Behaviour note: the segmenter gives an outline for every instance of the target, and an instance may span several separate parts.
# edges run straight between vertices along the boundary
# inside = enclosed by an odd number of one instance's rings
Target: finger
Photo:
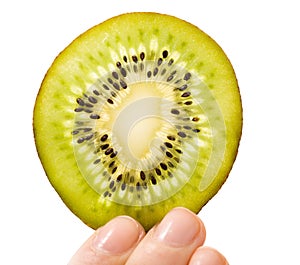
[[[161,223],[148,232],[148,233],[145,237],[133,252],[125,265],[134,265],[138,264],[149,265],[157,264],[164,265],[186,265],[195,250],[204,243],[205,237],[205,229],[203,224],[195,214],[184,208],[175,208],[165,216]]]
[[[126,261],[133,250],[139,242],[144,236],[145,232],[141,225],[132,218],[125,216],[121,216],[112,220],[104,226],[98,229],[82,246],[74,255],[68,265],[123,265]]]
[[[228,263],[225,258],[221,253],[214,249],[209,247],[199,247],[193,255],[190,261],[189,265],[228,265]]]

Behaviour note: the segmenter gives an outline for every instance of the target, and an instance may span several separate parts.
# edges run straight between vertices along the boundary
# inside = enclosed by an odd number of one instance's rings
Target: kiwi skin
[[[218,44],[195,26],[171,16],[154,13],[128,13],[108,20],[92,28],[73,41],[55,60],[48,71],[43,81],[35,103],[33,121],[34,135],[38,154],[50,182],[69,209],[89,226],[95,229],[117,216],[126,214],[136,219],[148,230],[173,208],[178,206],[185,207],[197,213],[219,190],[227,178],[236,157],[242,130],[242,106],[236,77],[230,62]],[[148,27],[158,24],[175,34],[183,32],[188,36],[192,36],[192,42],[188,43],[186,49],[199,52],[207,65],[195,67],[195,71],[207,77],[207,82],[213,89],[213,93],[218,102],[224,118],[227,136],[226,147],[222,164],[217,175],[211,184],[203,191],[198,190],[198,184],[194,178],[184,186],[181,191],[168,199],[159,203],[145,206],[135,206],[123,205],[107,200],[100,199],[99,194],[90,188],[78,169],[76,161],[72,152],[72,135],[66,133],[60,121],[70,122],[74,120],[74,113],[67,113],[63,111],[65,105],[69,106],[68,98],[59,93],[61,87],[67,87],[74,81],[64,76],[77,76],[81,71],[73,55],[79,56],[86,52],[96,36],[103,35],[103,27],[108,32],[115,32],[116,25],[125,24],[133,27],[142,21],[146,33]],[[82,43],[86,43],[86,48],[82,48]],[[213,68],[214,77],[210,77]],[[80,96],[81,90],[74,97]],[[84,82],[79,78],[77,82]],[[54,99],[61,104],[55,103]]]

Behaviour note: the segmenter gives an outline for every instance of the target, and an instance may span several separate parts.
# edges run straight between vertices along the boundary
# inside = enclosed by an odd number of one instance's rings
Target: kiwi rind
[[[92,28],[74,40],[55,60],[48,71],[42,83],[36,102],[34,110],[34,135],[39,156],[49,180],[64,202],[74,214],[89,226],[95,229],[104,224],[115,216],[126,214],[135,218],[148,230],[164,216],[168,211],[177,206],[184,206],[197,213],[219,190],[227,178],[236,157],[242,130],[242,111],[240,95],[237,80],[231,64],[224,52],[214,40],[195,26],[172,16],[153,13],[129,13],[112,18]],[[76,98],[80,97],[86,88],[87,84],[93,84],[96,78],[88,73],[98,63],[93,59],[101,57],[101,63],[108,64],[112,60],[101,53],[105,50],[119,50],[119,36],[129,28],[136,28],[138,24],[138,30],[130,33],[127,38],[122,39],[122,46],[139,50],[139,43],[132,40],[144,41],[153,36],[170,48],[171,43],[181,50],[185,50],[176,63],[191,61],[193,57],[199,58],[198,62],[193,64],[193,72],[204,78],[206,83],[217,102],[223,117],[226,129],[226,143],[224,157],[217,175],[206,189],[200,191],[196,183],[192,179],[177,193],[167,200],[152,205],[140,206],[132,206],[119,204],[109,200],[104,200],[100,198],[98,193],[89,186],[78,169],[76,160],[74,156],[72,143],[73,139],[70,133],[73,127],[74,113],[64,111],[65,105],[72,109],[76,108]],[[151,60],[152,52],[148,50],[147,59]],[[82,58],[87,63],[83,65]],[[73,88],[70,84],[76,84]],[[167,33],[163,34],[162,29]]]

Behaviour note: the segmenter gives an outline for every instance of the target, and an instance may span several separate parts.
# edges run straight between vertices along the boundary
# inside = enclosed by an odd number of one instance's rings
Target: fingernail
[[[190,262],[190,265],[228,265],[228,263],[223,255],[219,253],[219,252],[212,248],[206,247],[202,247],[194,254]]]
[[[114,219],[98,230],[93,242],[93,247],[98,251],[106,252],[112,254],[121,254],[126,252],[135,246],[141,237],[143,233],[143,231],[140,225],[130,217],[122,216]]]
[[[176,208],[169,212],[156,228],[154,232],[154,237],[168,245],[175,247],[183,247],[188,245],[192,243],[196,237],[200,232],[200,223],[198,217],[193,213],[186,209],[182,208]]]

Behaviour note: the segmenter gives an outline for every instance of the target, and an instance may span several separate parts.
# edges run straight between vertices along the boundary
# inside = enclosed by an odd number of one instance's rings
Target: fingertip
[[[137,221],[130,217],[126,216],[118,216],[96,230],[92,236],[82,245],[71,259],[68,265],[85,265],[110,264],[124,264],[131,253],[145,235],[145,232],[143,228]]]
[[[206,234],[205,228],[203,223],[197,215],[191,211],[185,208],[181,207],[177,207],[170,211],[163,219],[154,230],[154,237],[159,240],[171,246],[176,247],[182,247],[190,245],[197,239],[199,241],[199,245],[202,245],[204,243]]]
[[[92,247],[94,248],[96,252],[103,252],[114,255],[118,255],[128,251],[134,247],[141,239],[145,234],[143,227],[134,219],[128,216],[118,216],[110,221],[104,226],[98,229],[92,243]]]
[[[226,259],[220,252],[213,248],[209,247],[199,247],[195,252],[192,257],[190,261],[189,265],[228,265],[228,263]]]
[[[151,229],[139,245],[135,249],[125,265],[145,264],[143,265],[161,264],[162,260],[164,264],[169,265],[178,264],[187,265],[195,250],[205,242],[205,228],[202,222],[196,214],[184,208],[180,207],[172,210],[163,218],[161,222]]]

